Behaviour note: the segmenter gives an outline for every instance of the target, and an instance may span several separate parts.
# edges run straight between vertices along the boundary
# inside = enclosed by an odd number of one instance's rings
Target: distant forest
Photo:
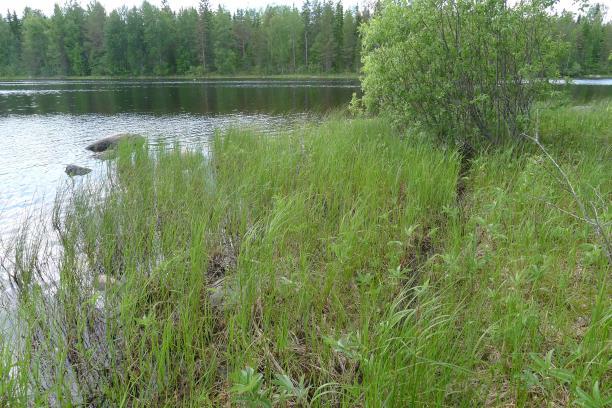
[[[368,21],[376,9],[358,8],[344,9],[341,3],[306,1],[300,8],[285,6],[270,6],[262,10],[238,10],[233,14],[221,6],[214,11],[207,0],[201,0],[198,7],[173,11],[165,0],[160,9],[145,1],[139,8],[121,8],[108,13],[100,3],[93,1],[85,8],[72,0],[61,7],[57,4],[50,18],[37,10],[26,8],[21,18],[13,10],[0,19],[0,76],[86,76],[90,75],[135,76],[153,75],[262,74],[352,73],[359,71],[361,43],[359,25]],[[559,70],[562,75],[609,74],[612,70],[612,24],[604,22],[604,7],[595,5],[580,15],[565,12],[553,18],[555,34],[567,44],[559,57]]]

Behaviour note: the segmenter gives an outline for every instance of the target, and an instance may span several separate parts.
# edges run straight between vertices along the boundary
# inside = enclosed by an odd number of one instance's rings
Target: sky
[[[267,5],[275,4],[278,5],[294,5],[301,9],[303,0],[211,0],[210,3],[215,9],[220,3],[229,10],[234,11],[239,8],[263,8]],[[53,8],[55,3],[63,4],[66,0],[0,0],[0,13],[5,13],[5,9],[15,10],[20,14],[26,6],[41,10],[47,15],[52,14]],[[135,6],[139,6],[143,0],[99,0],[108,11],[118,8],[124,5],[130,7]],[[199,0],[169,0],[170,7],[175,10],[191,6],[197,7]],[[578,11],[578,6],[574,5],[576,0],[560,0],[556,8],[558,11],[565,9],[573,11]],[[344,7],[349,7],[373,3],[375,0],[342,0]],[[84,7],[91,1],[89,0],[76,0]],[[162,0],[147,0],[152,4],[159,6]],[[601,3],[606,4],[612,0],[597,0]],[[612,14],[612,10],[610,10],[607,17],[610,18]]]

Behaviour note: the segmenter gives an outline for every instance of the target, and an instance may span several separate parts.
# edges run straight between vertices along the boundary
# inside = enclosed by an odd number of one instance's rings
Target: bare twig
[[[556,206],[561,211],[583,221],[592,227],[599,237],[609,263],[612,264],[612,245],[610,237],[601,221],[597,210],[593,203],[590,203],[593,212],[593,216],[589,215],[585,204],[578,194],[566,173],[542,144],[539,139],[539,134],[536,126],[535,138],[523,133],[522,136],[534,142],[545,155],[553,165],[561,176],[563,184],[566,186],[580,210],[582,216],[574,214],[569,211],[563,210]],[[600,195],[596,193],[600,199]]]
[[[570,211],[566,210],[551,202],[546,200],[541,197],[534,196],[529,194],[529,197],[536,199],[551,207],[552,207],[559,211],[580,221],[583,222],[587,223],[593,226],[597,225],[597,224],[590,220],[586,218],[584,218]]]

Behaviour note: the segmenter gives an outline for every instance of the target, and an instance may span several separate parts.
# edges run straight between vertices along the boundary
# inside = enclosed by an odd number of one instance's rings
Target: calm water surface
[[[576,79],[572,80],[568,83],[564,80],[558,80],[552,82],[558,85],[560,89],[565,89],[576,102],[587,102],[599,99],[612,97],[612,78],[590,78],[588,79]]]
[[[63,172],[68,163],[94,168],[93,176],[105,166],[83,148],[101,137],[124,132],[138,133],[147,136],[151,144],[161,141],[178,141],[187,145],[205,145],[215,130],[236,126],[255,126],[267,132],[275,132],[282,128],[291,127],[327,111],[347,104],[359,87],[357,81],[268,81],[264,80],[242,81],[179,81],[175,80],[141,81],[126,80],[112,81],[40,81],[0,82],[0,238],[10,236],[32,208],[49,208],[59,184],[70,179]]]

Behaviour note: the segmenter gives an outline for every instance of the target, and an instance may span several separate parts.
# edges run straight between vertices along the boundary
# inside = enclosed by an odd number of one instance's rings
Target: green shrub
[[[551,1],[527,0],[514,7],[507,6],[505,0],[401,0],[397,1],[385,1],[381,10],[364,29],[364,103],[369,110],[390,113],[400,124],[411,123],[423,126],[444,140],[476,138],[496,142],[509,138],[517,138],[527,125],[531,104],[550,86],[545,79],[553,74],[555,47],[548,28],[549,18],[545,11]]]

